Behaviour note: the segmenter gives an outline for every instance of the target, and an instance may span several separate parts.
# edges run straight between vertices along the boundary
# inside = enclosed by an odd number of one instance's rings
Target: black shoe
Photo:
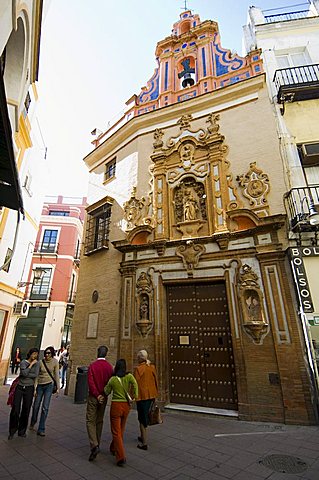
[[[18,433],[18,436],[24,438],[28,437],[27,436],[26,433]]]
[[[123,460],[119,460],[117,463],[117,466],[123,466],[126,462],[126,460],[125,459],[121,459]]]
[[[12,440],[14,436],[14,434],[9,434],[8,436],[8,440]]]
[[[96,446],[91,449],[91,453],[89,457],[89,461],[93,461],[96,457],[100,451],[99,447],[97,446]]]
[[[146,445],[139,445],[138,443],[137,448],[138,448],[142,450],[148,450],[148,446]]]

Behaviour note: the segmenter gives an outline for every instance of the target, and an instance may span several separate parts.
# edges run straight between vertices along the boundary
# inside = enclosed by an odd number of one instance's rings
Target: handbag
[[[20,377],[19,376],[15,378],[15,379],[12,383],[9,390],[8,396],[7,405],[10,405],[12,408],[15,392],[16,388],[19,382]]]
[[[154,403],[153,401],[149,410],[149,423],[150,427],[151,425],[162,424],[163,422],[163,417],[162,419],[160,408],[156,403],[154,400]]]
[[[128,406],[132,406],[133,402],[134,401],[130,395],[126,390],[124,387],[124,386],[120,377],[117,376],[116,378],[118,379],[121,384],[123,389],[125,393],[125,395],[127,402],[130,405]]]
[[[56,381],[47,367],[47,366],[43,359],[42,362],[47,372],[52,379],[54,384],[53,389],[53,395],[55,392],[56,394],[58,389]]]

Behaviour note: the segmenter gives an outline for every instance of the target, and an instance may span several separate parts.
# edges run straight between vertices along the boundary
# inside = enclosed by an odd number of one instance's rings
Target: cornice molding
[[[136,117],[134,117],[117,130],[107,139],[84,158],[85,165],[92,171],[105,161],[109,156],[129,142],[141,135],[151,131],[165,123],[165,127],[176,125],[176,120],[183,115],[188,114],[198,115],[204,112],[214,111],[219,112],[251,101],[255,101],[258,96],[258,91],[266,87],[265,72],[259,75],[229,86],[205,94],[180,103],[176,103]],[[253,94],[257,95],[252,98],[248,97]],[[194,116],[194,120],[198,119]]]

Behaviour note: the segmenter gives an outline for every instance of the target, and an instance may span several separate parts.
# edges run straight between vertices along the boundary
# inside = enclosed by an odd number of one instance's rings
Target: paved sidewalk
[[[85,425],[85,405],[74,405],[71,398],[62,395],[58,398],[52,398],[47,424],[46,437],[39,437],[33,432],[28,432],[28,438],[14,437],[12,441],[7,441],[8,431],[8,420],[10,408],[6,405],[8,386],[0,386],[0,480],[34,480],[61,479],[65,480],[160,479],[184,480],[188,479],[217,480],[233,479],[238,480],[257,480],[264,479],[279,480],[298,479],[319,480],[319,427],[289,426],[274,424],[242,422],[235,419],[213,418],[209,416],[171,412],[164,414],[164,424],[150,427],[149,450],[143,451],[136,448],[138,431],[137,415],[134,409],[130,414],[126,430],[125,443],[127,463],[124,467],[116,467],[114,457],[107,452],[111,436],[109,432],[108,407],[106,413],[101,451],[94,462],[88,462],[89,448]],[[273,469],[281,465],[283,469],[296,471],[300,473],[278,473]],[[273,467],[269,468],[263,465],[261,461],[272,462]]]

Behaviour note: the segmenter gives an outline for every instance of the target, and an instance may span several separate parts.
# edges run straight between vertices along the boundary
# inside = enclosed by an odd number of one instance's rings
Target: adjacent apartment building
[[[69,392],[74,390],[76,368],[94,359],[97,345],[105,343],[110,347],[110,359],[125,357],[130,371],[135,364],[137,351],[147,349],[158,370],[160,386],[159,401],[168,408],[197,411],[212,411],[248,420],[271,421],[308,424],[316,421],[316,407],[313,402],[312,385],[305,359],[303,330],[298,314],[298,304],[288,254],[289,243],[283,195],[288,191],[273,103],[269,100],[268,77],[258,45],[252,43],[245,56],[234,54],[222,46],[218,23],[212,20],[201,21],[200,16],[185,9],[173,27],[172,34],[157,43],[155,54],[158,64],[152,77],[139,94],[130,97],[124,117],[94,141],[95,149],[84,158],[94,180],[89,191],[84,243],[73,324]]]
[[[45,197],[39,228],[33,251],[31,264],[27,279],[24,285],[25,291],[24,300],[15,306],[19,311],[14,335],[13,348],[19,346],[23,353],[31,347],[36,345],[41,351],[51,344],[56,349],[71,342],[71,336],[73,316],[80,261],[80,253],[82,240],[84,215],[87,204],[86,198],[68,198],[61,196],[55,197]]]
[[[319,227],[319,60],[319,0],[313,0],[306,4],[299,4],[295,7],[268,11],[264,11],[256,7],[250,7],[244,39],[247,52],[251,48],[261,48],[270,100],[276,119],[282,165],[285,178],[284,202],[287,215],[288,256],[293,274],[298,301],[299,322],[302,327],[308,361],[313,384],[313,394],[318,400],[319,382],[318,372],[319,350],[319,287],[318,283],[319,253],[318,237]]]

